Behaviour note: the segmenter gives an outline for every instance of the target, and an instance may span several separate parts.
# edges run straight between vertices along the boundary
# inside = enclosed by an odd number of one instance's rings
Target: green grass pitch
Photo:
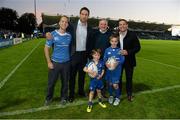
[[[22,119],[46,119],[50,118],[53,119],[88,118],[94,119],[97,118],[105,119],[110,118],[114,119],[119,118],[143,118],[150,119],[154,118],[158,119],[173,118],[180,119],[180,41],[156,40],[140,40],[141,44],[141,51],[137,55],[137,66],[135,69],[133,80],[134,85],[133,88],[135,98],[133,102],[128,102],[126,96],[125,83],[125,79],[123,79],[123,86],[122,97],[120,105],[116,107],[110,105],[106,102],[108,108],[103,109],[95,102],[91,113],[87,113],[86,110],[88,98],[79,98],[78,96],[74,103],[69,103],[65,106],[59,105],[59,99],[60,83],[58,80],[56,84],[53,102],[49,107],[43,107],[47,85],[47,74],[48,70],[43,51],[45,39],[35,39],[24,43],[7,48],[0,49],[0,119],[6,118],[13,119],[11,118]],[[85,88],[88,91],[89,78],[87,76]],[[2,85],[3,80],[6,82]]]

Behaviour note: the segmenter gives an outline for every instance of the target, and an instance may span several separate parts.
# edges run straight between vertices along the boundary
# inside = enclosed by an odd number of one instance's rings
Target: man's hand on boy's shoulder
[[[53,38],[50,32],[47,32],[45,36],[47,40],[51,40]]]

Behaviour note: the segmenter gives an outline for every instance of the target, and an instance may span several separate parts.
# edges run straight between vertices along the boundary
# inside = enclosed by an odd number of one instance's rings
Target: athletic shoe
[[[110,96],[108,100],[109,103],[112,104],[113,104],[114,98],[113,96]]]
[[[100,102],[99,101],[99,105],[103,108],[106,108],[107,107],[104,103]]]
[[[87,112],[91,112],[92,110],[92,105],[88,105],[87,110]]]
[[[61,105],[64,105],[68,102],[64,99],[62,99],[60,102]]]
[[[115,100],[113,104],[115,106],[119,105],[120,101],[120,99],[119,98],[115,98]]]

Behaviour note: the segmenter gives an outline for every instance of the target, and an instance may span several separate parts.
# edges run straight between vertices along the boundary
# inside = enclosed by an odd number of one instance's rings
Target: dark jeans
[[[77,52],[72,56],[71,63],[71,74],[69,84],[69,96],[70,98],[74,98],[75,90],[76,76],[78,72],[78,93],[79,95],[83,95],[85,94],[84,90],[85,78],[85,72],[83,70],[84,66],[85,67],[87,60],[87,56],[85,51],[81,52]]]
[[[48,78],[48,86],[46,100],[51,100],[53,96],[54,90],[55,85],[57,80],[58,80],[59,74],[61,77],[61,87],[62,85],[61,89],[60,94],[61,92],[61,100],[67,99],[68,97],[68,83],[70,76],[70,62],[68,61],[69,62],[61,63],[53,62],[54,69],[49,69]]]
[[[125,70],[126,80],[126,88],[127,96],[132,96],[132,83],[133,85],[132,80],[134,67],[129,64],[130,63],[125,62],[123,66],[122,73],[121,73],[119,86],[121,91],[122,91],[122,80],[123,70]]]

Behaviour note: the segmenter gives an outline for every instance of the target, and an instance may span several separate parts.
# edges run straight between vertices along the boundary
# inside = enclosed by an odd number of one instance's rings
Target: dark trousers
[[[85,67],[87,60],[87,56],[85,51],[83,52],[77,52],[72,56],[71,63],[71,74],[69,84],[69,91],[70,89],[69,97],[74,98],[75,90],[76,76],[78,72],[78,93],[79,95],[83,95],[85,94],[84,90],[85,76],[85,72],[83,70],[84,66]]]
[[[122,91],[122,80],[123,70],[125,70],[126,82],[126,88],[127,96],[132,96],[132,83],[133,85],[132,80],[134,67],[129,64],[129,63],[125,61],[125,63],[124,63],[121,75],[120,80],[119,86],[121,91]]]
[[[53,62],[54,69],[49,69],[48,78],[48,86],[46,100],[51,100],[53,96],[54,90],[55,85],[57,80],[58,80],[59,74],[61,77],[61,92],[60,90],[61,96],[61,100],[67,99],[68,97],[68,83],[70,76],[70,62],[68,61],[69,62],[61,63]]]

